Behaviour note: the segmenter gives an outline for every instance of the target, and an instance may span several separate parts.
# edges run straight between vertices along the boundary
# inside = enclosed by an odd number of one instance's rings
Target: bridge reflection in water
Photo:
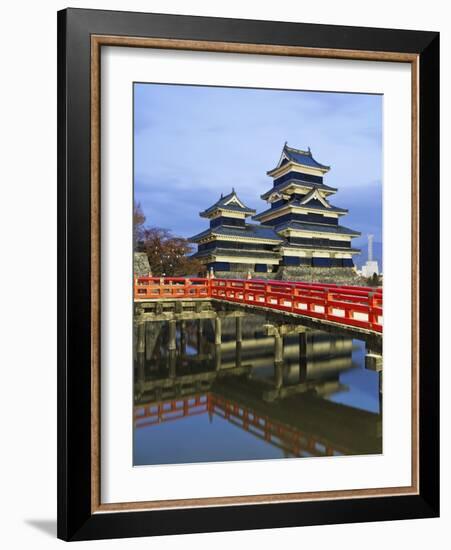
[[[266,317],[237,311],[222,317],[208,313],[195,320],[141,320],[135,323],[134,400],[134,465],[317,456],[376,454],[382,452],[382,427],[381,374],[365,369],[365,343],[349,337],[291,325],[268,325]]]

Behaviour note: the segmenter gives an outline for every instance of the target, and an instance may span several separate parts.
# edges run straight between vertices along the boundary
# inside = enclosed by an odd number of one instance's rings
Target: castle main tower
[[[337,207],[328,202],[338,189],[326,185],[323,180],[330,167],[320,163],[313,158],[310,148],[306,151],[290,147],[285,143],[277,166],[266,173],[273,178],[273,187],[260,197],[269,203],[269,208],[254,216],[254,220],[260,221],[263,226],[273,229],[284,240],[277,248],[282,266],[305,266],[327,268],[349,268],[354,266],[353,256],[360,253],[359,249],[352,248],[352,238],[360,236],[360,232],[341,225],[341,218],[348,213],[347,209]]]

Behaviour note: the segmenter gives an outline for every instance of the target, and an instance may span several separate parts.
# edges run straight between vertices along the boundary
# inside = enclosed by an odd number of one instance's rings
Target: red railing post
[[[370,292],[368,296],[368,318],[369,326],[370,328],[374,328],[374,326],[378,324],[377,314],[374,310],[375,307],[377,307],[377,303],[376,294],[375,292]]]
[[[326,320],[328,319],[330,314],[332,314],[332,307],[330,304],[333,300],[333,294],[328,288],[325,290],[324,311],[324,315]]]

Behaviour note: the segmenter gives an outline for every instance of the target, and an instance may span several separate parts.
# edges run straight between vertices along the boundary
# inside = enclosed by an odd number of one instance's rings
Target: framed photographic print
[[[59,204],[58,537],[74,540],[430,517],[438,516],[438,208],[439,120],[438,105],[439,33],[200,17],[69,9],[58,13],[59,127]]]

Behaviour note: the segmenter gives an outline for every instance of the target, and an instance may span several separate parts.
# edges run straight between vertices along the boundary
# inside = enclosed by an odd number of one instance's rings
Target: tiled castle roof
[[[256,213],[256,210],[248,207],[240,200],[236,193],[234,189],[232,189],[232,192],[225,196],[221,195],[217,202],[208,208],[200,213],[200,217],[208,217],[209,215],[217,210],[227,210],[232,211],[241,212],[247,215],[252,215]]]
[[[260,196],[265,201],[273,192],[281,192],[285,189],[294,184],[300,185],[307,188],[333,192],[333,193],[337,191],[337,189],[321,183],[314,183],[301,180],[302,179],[292,178],[273,187],[269,190]]]
[[[233,237],[238,237],[254,239],[260,239],[271,240],[277,243],[284,240],[275,232],[273,228],[259,225],[247,224],[246,226],[241,228],[237,227],[230,227],[222,225],[214,228],[210,228],[188,239],[192,242],[196,242],[210,235],[212,236]]]
[[[310,148],[306,151],[289,147],[285,142],[283,149],[282,154],[287,160],[301,165],[328,171],[331,167],[322,164],[315,160],[312,155]],[[276,169],[274,169],[267,172],[269,173]]]
[[[325,213],[329,212],[334,213],[340,213],[344,214],[348,212],[348,210],[333,206],[332,205],[328,208],[321,204],[315,203],[307,203],[303,204],[300,200],[296,199],[284,203],[274,208],[269,208],[252,217],[253,219],[258,220],[268,214],[276,213],[290,206],[303,208],[308,209],[317,210]],[[277,218],[273,221],[277,224]]]
[[[236,257],[238,258],[243,256],[251,258],[262,259],[271,259],[273,260],[278,258],[278,254],[277,251],[255,250],[244,249],[238,250],[227,248],[222,248],[219,246],[216,248],[198,251],[190,256],[192,258],[206,258],[210,257],[214,255],[219,256],[217,255]]]
[[[288,221],[279,225],[273,226],[276,230],[278,232],[288,229],[310,232],[330,233],[332,234],[347,235],[360,236],[362,233],[340,225],[332,225],[309,222]]]

